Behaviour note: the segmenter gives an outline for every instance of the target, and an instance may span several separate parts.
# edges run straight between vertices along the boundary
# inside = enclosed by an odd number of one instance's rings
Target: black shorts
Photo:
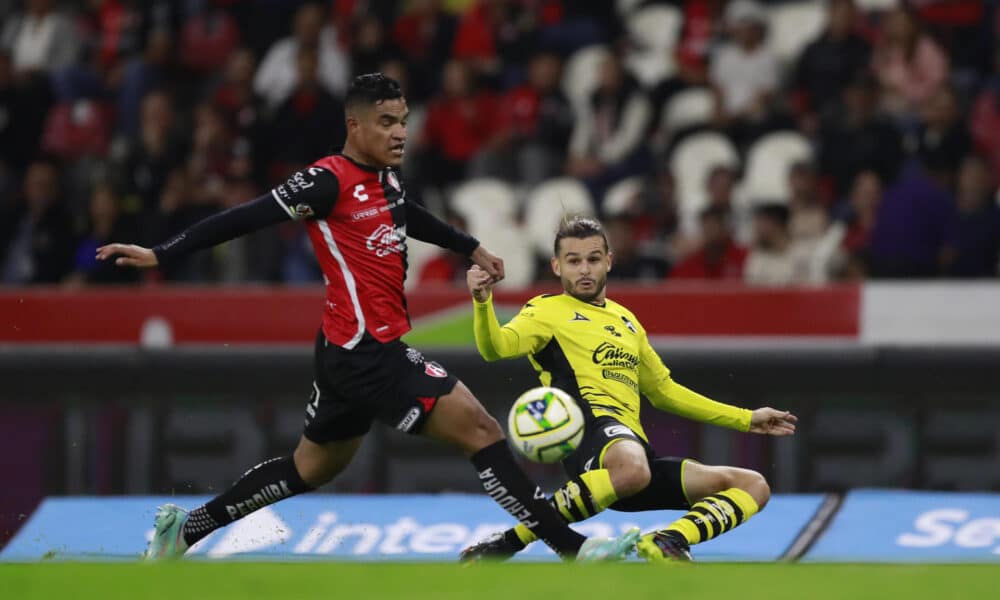
[[[587,471],[604,468],[604,458],[607,451],[614,443],[624,440],[636,441],[643,447],[650,467],[651,479],[649,486],[637,494],[617,501],[608,508],[615,510],[629,512],[670,509],[688,509],[689,505],[683,486],[683,475],[684,463],[690,459],[667,457],[657,458],[650,444],[627,426],[611,416],[600,416],[589,420],[584,435],[576,451],[563,461],[563,466],[569,476],[575,477]]]
[[[452,391],[458,380],[437,363],[426,359],[422,354],[399,340],[383,343],[366,334],[354,349],[348,350],[328,342],[321,330],[315,345],[315,380],[306,413],[304,432],[306,438],[319,444],[361,436],[368,432],[374,419],[407,433],[419,433],[438,399]]]

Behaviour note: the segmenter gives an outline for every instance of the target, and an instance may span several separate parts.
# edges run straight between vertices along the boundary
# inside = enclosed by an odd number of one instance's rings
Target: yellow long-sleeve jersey
[[[538,372],[542,385],[560,388],[582,401],[583,409],[595,416],[613,416],[645,438],[639,419],[640,393],[644,394],[655,407],[698,421],[744,431],[750,428],[751,411],[714,401],[673,381],[669,371],[649,343],[646,332],[638,320],[628,309],[609,299],[601,306],[581,301],[567,294],[553,294],[533,297],[510,322],[501,327],[497,320],[491,297],[485,302],[474,301],[474,330],[477,348],[487,361],[526,356]]]

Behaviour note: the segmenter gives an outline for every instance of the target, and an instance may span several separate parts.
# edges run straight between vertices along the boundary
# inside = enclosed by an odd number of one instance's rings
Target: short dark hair
[[[599,221],[590,217],[580,216],[571,216],[564,218],[561,222],[554,241],[554,256],[559,256],[560,245],[561,239],[568,238],[582,239],[600,235],[604,243],[605,252],[609,251],[609,247],[604,229]]]
[[[386,100],[398,99],[403,97],[403,93],[398,81],[379,72],[357,75],[352,81],[345,95],[345,107],[352,108],[357,106],[378,104]]]
[[[790,210],[788,206],[784,204],[776,202],[765,202],[756,206],[753,211],[754,216],[769,219],[777,223],[782,227],[787,227],[790,219]]]

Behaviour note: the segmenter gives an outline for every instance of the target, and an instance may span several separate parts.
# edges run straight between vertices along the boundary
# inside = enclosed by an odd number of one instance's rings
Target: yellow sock
[[[583,473],[579,477],[572,479],[554,493],[552,501],[560,514],[568,523],[582,521],[604,510],[618,499],[611,482],[609,471],[605,469],[598,469]],[[527,545],[538,539],[530,529],[519,523],[514,528],[515,533],[522,543]]]
[[[759,508],[755,500],[746,491],[736,488],[731,488],[704,498],[693,504],[689,512],[667,527],[664,531],[673,531],[683,536],[690,546],[713,538],[736,527],[758,512]]]

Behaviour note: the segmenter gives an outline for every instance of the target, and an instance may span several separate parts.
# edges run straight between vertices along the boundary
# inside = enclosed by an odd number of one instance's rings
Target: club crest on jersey
[[[395,174],[391,169],[387,171],[386,179],[387,183],[395,190],[400,193],[401,187],[398,179]]]
[[[314,216],[314,212],[311,206],[303,203],[299,203],[292,207],[292,212],[294,213],[295,217],[299,219],[304,218],[308,218]]]
[[[428,361],[423,364],[425,364],[425,373],[431,377],[442,378],[447,377],[447,371],[437,363],[433,361]]]
[[[625,316],[621,316],[621,318],[627,328],[633,333],[637,333],[637,330],[633,323],[626,317]]]

